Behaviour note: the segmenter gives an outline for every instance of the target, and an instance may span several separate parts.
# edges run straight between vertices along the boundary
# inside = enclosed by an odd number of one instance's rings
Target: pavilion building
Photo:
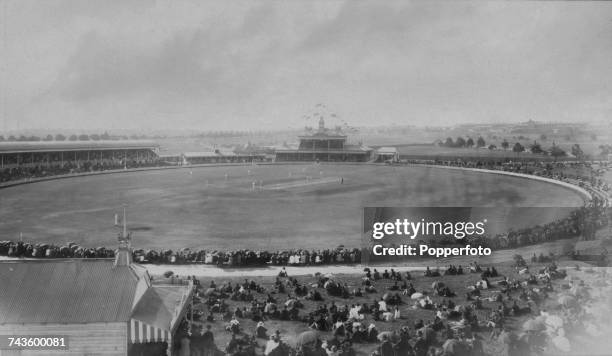
[[[312,134],[299,136],[299,145],[297,149],[277,149],[275,153],[275,162],[298,161],[314,161],[337,162],[366,162],[370,159],[373,149],[362,145],[353,145],[347,143],[347,136],[342,134],[339,129],[333,130],[325,128],[323,117],[319,121],[318,130]]]

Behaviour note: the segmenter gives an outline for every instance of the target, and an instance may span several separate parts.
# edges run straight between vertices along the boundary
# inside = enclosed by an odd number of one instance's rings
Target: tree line
[[[0,142],[18,142],[59,141],[93,141],[108,140],[147,139],[151,137],[144,135],[111,135],[106,132],[99,134],[84,134],[76,135],[78,134],[67,135],[59,134],[53,135],[49,134],[44,136],[29,135],[31,136],[21,135],[17,136],[11,135],[5,138],[3,135],[0,135]]]
[[[527,146],[527,147],[519,142],[513,144],[511,150],[518,155],[523,152],[528,151],[534,154],[549,155],[556,158],[565,157],[568,155],[566,151],[561,148],[553,141],[552,146],[548,149],[544,149],[541,144],[535,141],[533,143]],[[439,143],[439,146],[453,148],[481,148],[486,147],[490,150],[495,150],[499,148],[494,144],[486,145],[486,142],[483,137],[479,136],[475,142],[471,137],[465,138],[459,136],[454,141],[452,137],[447,137],[445,141]],[[571,154],[578,159],[585,159],[586,156],[579,144],[574,144],[571,148]],[[500,145],[504,151],[510,149],[511,144],[505,138]],[[607,153],[612,153],[612,145],[601,148],[603,153],[607,148]]]

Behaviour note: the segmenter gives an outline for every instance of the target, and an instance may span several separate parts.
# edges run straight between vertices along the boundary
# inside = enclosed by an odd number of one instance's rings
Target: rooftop
[[[143,267],[136,265],[114,267],[114,259],[68,259],[66,260],[21,260],[0,262],[0,323],[77,323],[100,322],[126,322],[130,320],[137,292],[137,284],[143,278],[150,278]]]
[[[141,149],[154,149],[159,148],[159,144],[151,140],[107,140],[95,141],[43,141],[21,142],[0,142],[0,153],[14,153],[47,152],[75,151],[110,150]]]
[[[167,330],[171,328],[182,311],[185,300],[189,297],[192,287],[188,285],[174,285],[168,286],[158,285],[154,285],[146,291],[136,306],[133,313],[132,318],[161,329]]]

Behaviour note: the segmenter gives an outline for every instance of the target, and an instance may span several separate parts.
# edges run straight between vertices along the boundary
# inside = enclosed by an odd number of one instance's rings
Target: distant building
[[[153,284],[145,268],[132,262],[129,246],[123,245],[116,254],[116,259],[74,259],[66,260],[56,259],[0,261],[0,335],[65,336],[68,350],[0,350],[0,355],[140,355],[155,350],[172,355],[173,338],[192,298],[194,288],[191,282],[170,285],[164,284]]]
[[[265,160],[265,155],[258,153],[236,153],[230,150],[225,150],[215,149],[211,151],[197,152],[187,152],[183,153],[183,164],[196,164],[219,163],[238,163],[257,162],[261,162]]]
[[[398,162],[399,160],[399,153],[396,147],[380,147],[380,148],[376,150],[376,161],[379,162]]]
[[[330,130],[325,128],[323,117],[319,121],[319,126],[317,131],[309,135],[298,136],[300,142],[297,149],[277,149],[275,153],[275,161],[279,162],[288,161],[314,161],[357,162],[365,162],[369,160],[373,150],[367,146],[347,144],[347,136],[342,134],[340,130]]]

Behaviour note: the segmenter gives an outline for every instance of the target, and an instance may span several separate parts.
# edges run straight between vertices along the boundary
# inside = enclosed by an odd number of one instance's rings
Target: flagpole
[[[126,239],[127,239],[127,228],[126,211],[126,204],[123,204],[123,238]]]

